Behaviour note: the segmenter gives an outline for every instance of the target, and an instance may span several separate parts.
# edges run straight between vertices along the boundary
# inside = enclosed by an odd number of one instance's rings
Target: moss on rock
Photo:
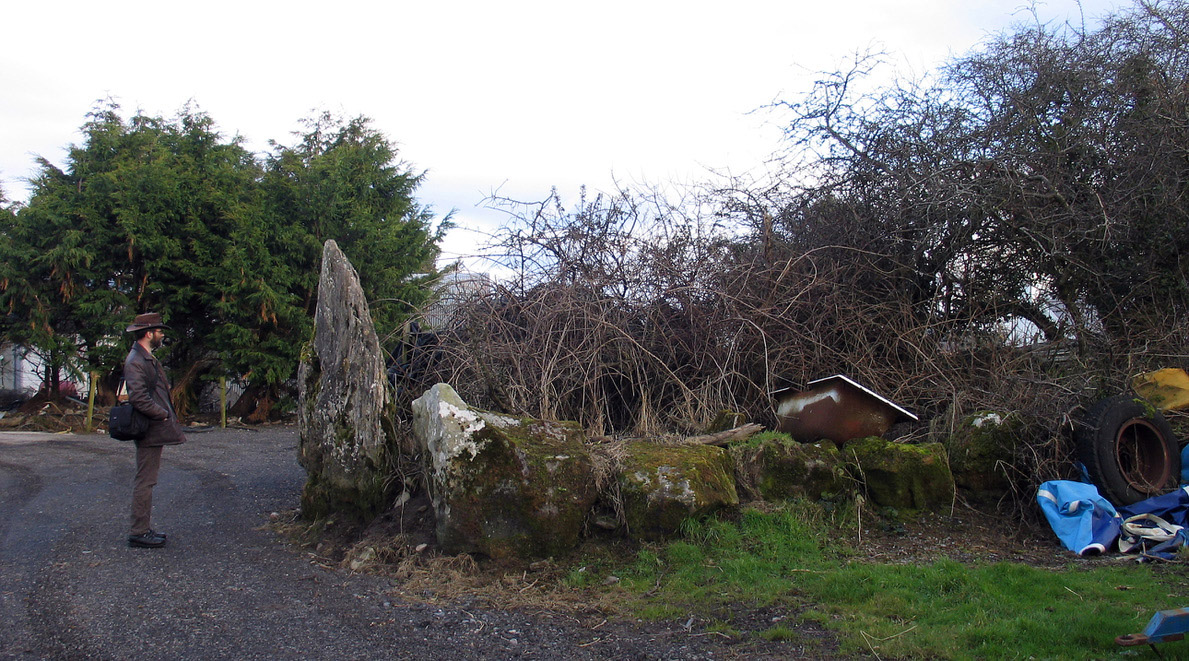
[[[729,452],[733,459],[738,492],[742,499],[772,501],[802,498],[815,500],[833,495],[852,488],[853,483],[845,472],[842,457],[835,444],[831,442],[804,444],[796,441],[786,434],[765,432],[744,443],[730,446]]]
[[[982,501],[996,501],[1011,488],[1009,469],[1013,461],[1022,424],[1021,418],[1015,414],[1003,414],[987,411],[968,416],[961,421],[957,430],[943,440],[956,486],[964,490],[972,499]]]
[[[617,480],[629,535],[641,539],[659,539],[676,534],[686,518],[706,515],[725,507],[733,507],[739,504],[731,458],[724,449],[712,446],[664,446],[647,442],[625,443],[626,454]]]
[[[339,515],[349,521],[363,523],[371,520],[391,504],[390,486],[382,473],[371,472],[361,480],[335,480],[332,474],[310,472],[301,494],[301,512],[304,519],[313,520]]]
[[[862,482],[872,502],[877,505],[902,510],[928,510],[939,511],[952,506],[955,490],[953,477],[950,471],[945,449],[940,443],[913,444],[892,443],[877,436],[850,441],[844,446],[843,453],[853,477]]]
[[[440,384],[414,403],[414,426],[425,449],[427,484],[437,515],[437,538],[447,553],[474,552],[496,558],[557,556],[577,545],[586,517],[597,497],[593,463],[581,429],[576,423],[514,418],[467,408],[448,385]]]
[[[354,520],[366,521],[383,512],[402,483],[392,470],[401,452],[395,429],[396,410],[384,367],[384,359],[358,275],[333,240],[325,242],[312,338],[302,348],[298,376],[298,418],[299,442],[298,457],[308,476],[302,495],[302,515],[310,519],[337,513]]]

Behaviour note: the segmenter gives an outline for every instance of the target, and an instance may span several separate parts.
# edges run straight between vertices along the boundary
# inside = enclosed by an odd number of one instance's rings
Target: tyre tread
[[[1143,418],[1153,423],[1162,436],[1166,447],[1170,448],[1171,478],[1174,487],[1180,473],[1180,459],[1175,438],[1167,422],[1159,412],[1148,415],[1145,407],[1128,394],[1104,398],[1088,409],[1075,429],[1074,438],[1078,457],[1085,467],[1090,479],[1107,499],[1118,505],[1128,505],[1144,499],[1150,496],[1129,486],[1112,459],[1114,437],[1122,423],[1135,418]]]

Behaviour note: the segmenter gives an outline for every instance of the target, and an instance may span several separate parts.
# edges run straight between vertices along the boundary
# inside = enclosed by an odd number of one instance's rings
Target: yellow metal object
[[[90,380],[88,384],[88,403],[86,420],[85,425],[85,431],[89,433],[93,430],[93,419],[95,404],[95,399],[99,378],[98,372],[90,372]]]
[[[1134,391],[1161,411],[1178,410],[1189,408],[1189,373],[1182,369],[1172,368],[1167,368],[1135,376],[1131,384]]]

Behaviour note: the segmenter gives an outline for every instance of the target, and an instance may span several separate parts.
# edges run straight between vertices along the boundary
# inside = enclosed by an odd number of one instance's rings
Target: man
[[[129,401],[134,408],[149,419],[148,429],[144,438],[136,442],[136,475],[134,483],[131,511],[131,527],[128,539],[129,546],[141,548],[158,548],[166,545],[166,535],[153,531],[150,526],[153,489],[157,482],[163,446],[184,443],[186,439],[170,399],[170,383],[159,361],[151,354],[163,344],[168,326],[164,325],[160,313],[145,313],[137,316],[126,332],[134,333],[135,342],[124,363],[123,373],[127,388]]]

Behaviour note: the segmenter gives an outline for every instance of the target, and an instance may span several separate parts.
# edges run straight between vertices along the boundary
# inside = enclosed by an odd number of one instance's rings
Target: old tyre
[[[1091,480],[1106,498],[1117,505],[1128,505],[1176,488],[1180,477],[1181,463],[1176,440],[1169,425],[1162,415],[1131,396],[1124,395],[1105,399],[1092,406],[1074,432],[1079,459],[1085,466]]]

